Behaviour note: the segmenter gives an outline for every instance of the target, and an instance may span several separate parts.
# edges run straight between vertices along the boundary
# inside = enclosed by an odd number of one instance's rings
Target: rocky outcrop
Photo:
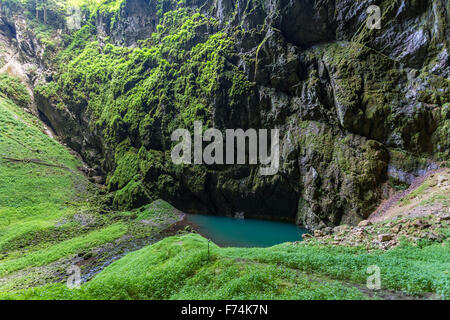
[[[442,212],[435,215],[431,215],[419,218],[407,217],[401,217],[380,223],[354,226],[342,225],[333,229],[316,231],[313,237],[308,234],[300,245],[306,245],[311,242],[318,243],[325,245],[341,246],[362,247],[370,251],[379,249],[384,250],[388,250],[397,246],[403,241],[416,245],[420,243],[432,242],[444,242],[448,238],[444,231],[449,228],[450,213]]]
[[[58,136],[63,137],[65,143],[73,150],[82,155],[83,159],[93,167],[95,176],[106,175],[104,170],[98,163],[98,159],[102,158],[102,146],[101,135],[97,132],[85,129],[89,126],[90,115],[88,111],[83,108],[79,110],[70,109],[66,107],[56,107],[54,102],[44,97],[42,92],[36,90],[35,95],[35,101],[39,109],[39,115],[46,123],[50,124],[52,129]]]
[[[11,76],[19,78],[27,87],[32,98],[34,95],[34,88],[38,83],[42,83],[52,80],[53,66],[51,59],[55,54],[56,47],[61,43],[61,33],[54,32],[51,39],[46,39],[40,38],[38,32],[33,24],[29,20],[24,8],[18,2],[12,1],[6,1],[0,5],[0,73],[6,72]],[[53,22],[57,27],[61,27],[61,17],[49,11],[49,20]],[[31,111],[38,116],[38,109],[33,102]]]
[[[20,9],[15,6],[7,6],[3,5],[0,9],[0,42],[1,46],[0,63],[0,73],[6,73],[11,76],[18,78],[28,86],[30,95],[33,93],[31,89],[37,76],[35,72],[41,66],[42,48],[37,41],[29,31],[27,27],[27,23],[25,17],[21,15],[12,15]]]
[[[94,96],[105,103],[112,103],[108,97],[113,96],[115,101],[130,101],[134,105],[111,114],[111,109],[105,108],[100,116],[92,112],[92,99],[78,96],[65,84],[63,97],[58,100],[41,90],[36,97],[39,109],[66,143],[80,153],[86,161],[97,168],[97,174],[106,174],[109,191],[116,191],[115,205],[137,206],[159,196],[171,201],[183,209],[233,216],[237,213],[249,217],[294,221],[313,229],[335,226],[342,223],[355,224],[368,217],[383,197],[382,187],[390,174],[406,182],[448,158],[449,142],[448,131],[449,71],[447,40],[448,10],[445,1],[303,0],[297,1],[199,0],[180,3],[137,0],[125,0],[116,11],[101,7],[95,16],[93,38],[100,41],[99,54],[108,55],[101,48],[110,42],[117,46],[137,47],[141,39],[150,47],[162,42],[170,26],[176,26],[170,35],[174,48],[161,49],[161,57],[168,63],[164,68],[159,61],[137,59],[134,72],[124,73],[128,80],[114,88],[103,88]],[[207,121],[216,128],[279,128],[281,132],[281,168],[276,176],[260,177],[257,166],[205,166],[176,168],[169,160],[171,123],[188,112],[178,105],[182,94],[191,96],[182,107],[191,110],[192,104],[199,106],[190,116]],[[215,41],[218,70],[207,79],[216,81],[206,95],[200,88],[194,89],[190,83],[209,85],[199,74],[204,66],[187,60],[192,58],[194,48],[217,34],[233,43],[233,49],[223,50]],[[367,7],[373,4],[380,5],[382,14],[381,29],[369,30],[365,25]],[[169,80],[159,75],[160,82],[143,88],[145,79],[157,68],[166,74]],[[171,87],[173,73],[185,77],[184,87]],[[139,92],[140,107],[133,110],[136,100],[130,98],[134,91]],[[195,17],[181,26],[181,15]],[[189,52],[181,63],[177,58],[181,52]],[[158,97],[144,101],[147,93]],[[171,11],[165,21],[162,15]],[[112,84],[113,74],[107,74]],[[199,62],[212,57],[203,56]]]
[[[97,34],[99,39],[103,40],[107,37],[110,37],[111,41],[118,45],[135,45],[137,41],[148,38],[156,29],[157,24],[159,21],[157,14],[157,1],[124,1],[118,11],[112,11],[99,9],[96,19]]]

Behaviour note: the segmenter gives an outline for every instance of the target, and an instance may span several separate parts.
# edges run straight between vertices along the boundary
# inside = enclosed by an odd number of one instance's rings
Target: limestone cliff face
[[[59,85],[64,94],[50,95],[43,90],[35,93],[38,108],[62,139],[81,154],[96,170],[95,175],[106,175],[109,190],[116,192],[115,204],[119,206],[138,206],[158,196],[173,202],[182,209],[229,215],[243,212],[245,216],[298,222],[312,229],[347,223],[353,224],[367,217],[382,199],[389,176],[408,183],[414,177],[449,160],[449,111],[448,2],[444,0],[431,1],[277,0],[191,0],[183,4],[169,1],[125,0],[117,11],[98,11],[95,17],[93,36],[103,47],[110,43],[116,46],[138,47],[140,40],[153,41],[145,47],[162,43],[162,36],[175,35],[177,30],[164,33],[169,20],[176,24],[178,14],[206,17],[193,27],[194,35],[184,42],[180,32],[171,41],[181,43],[177,49],[189,53],[178,61],[173,52],[160,53],[169,65],[164,69],[156,62],[145,62],[135,66],[138,71],[119,89],[101,87],[116,101],[140,91],[152,70],[159,68],[168,74],[187,67],[183,76],[199,77],[199,67],[188,65],[188,58],[194,55],[193,48],[216,35],[231,40],[234,48],[216,52],[224,68],[215,75],[215,86],[205,95],[200,89],[189,95],[198,98],[209,112],[193,115],[218,128],[279,128],[281,132],[281,170],[276,176],[260,176],[257,166],[214,167],[208,166],[178,168],[169,163],[171,120],[180,118],[184,111],[178,107],[180,86],[170,87],[172,83],[144,87],[142,95],[158,93],[138,115],[130,108],[120,109],[108,125],[97,121],[107,116],[105,108],[100,115],[93,112],[92,98],[72,99],[73,89]],[[381,30],[365,28],[366,11],[370,4],[379,5],[382,13]],[[235,78],[241,74],[245,79],[240,90],[236,90]],[[131,175],[121,174],[128,167],[136,168]],[[109,104],[107,96],[99,92],[96,96]],[[178,31],[188,27],[185,23]]]
[[[25,16],[19,13],[20,8],[14,5],[8,6],[3,4],[0,8],[0,42],[1,46],[0,57],[0,72],[5,73],[18,78],[25,83],[30,90],[30,94],[33,94],[31,89],[38,78],[42,79],[45,73],[45,68],[43,60],[43,49],[29,29]],[[34,112],[37,114],[36,108]]]
[[[113,43],[120,45],[134,45],[139,40],[147,38],[155,31],[158,20],[156,14],[157,10],[155,2],[146,3],[145,1],[127,1],[120,9],[120,11],[115,13],[103,12],[97,15],[96,23],[97,33],[100,40],[110,36]]]

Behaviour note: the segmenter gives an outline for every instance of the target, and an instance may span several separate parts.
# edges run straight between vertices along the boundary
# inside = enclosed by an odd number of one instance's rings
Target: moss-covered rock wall
[[[135,207],[161,197],[186,210],[231,215],[242,212],[247,216],[298,222],[312,228],[359,222],[374,210],[382,198],[382,189],[389,176],[406,181],[449,160],[449,70],[447,42],[448,8],[445,1],[341,1],[185,0],[106,0],[86,14],[81,29],[72,33],[52,60],[49,76],[35,85],[35,98],[39,110],[65,142],[79,153],[94,169],[93,176],[102,176],[109,192],[114,192],[113,205],[120,207]],[[178,127],[192,129],[194,120],[202,120],[204,125],[224,130],[228,128],[279,128],[281,132],[281,169],[276,176],[259,176],[257,165],[231,166],[175,166],[170,159],[170,134]],[[369,4],[380,5],[382,13],[382,28],[373,30],[365,28],[366,10]]]

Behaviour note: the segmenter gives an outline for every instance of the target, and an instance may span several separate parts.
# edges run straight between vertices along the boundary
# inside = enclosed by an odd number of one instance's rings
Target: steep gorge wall
[[[449,159],[449,120],[448,5],[446,1],[352,1],[277,0],[267,1],[243,0],[196,0],[178,4],[174,1],[127,0],[115,9],[103,5],[75,36],[59,61],[60,65],[37,87],[35,96],[38,108],[65,142],[81,154],[94,169],[93,176],[105,176],[107,188],[115,193],[113,203],[117,206],[136,207],[158,196],[176,203],[182,209],[228,215],[243,212],[245,216],[300,222],[310,228],[357,222],[374,210],[383,196],[388,176],[408,182],[411,178]],[[259,176],[258,166],[174,166],[170,160],[170,133],[177,127],[191,128],[194,118],[217,128],[279,128],[281,132],[281,170],[276,176]],[[365,29],[366,9],[371,4],[380,5],[383,15],[381,30]]]

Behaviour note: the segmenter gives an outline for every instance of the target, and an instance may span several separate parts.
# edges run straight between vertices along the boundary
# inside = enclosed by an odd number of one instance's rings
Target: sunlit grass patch
[[[76,167],[80,165],[80,161],[70,154],[68,150],[54,140],[44,134],[42,125],[34,118],[8,100],[0,99],[0,253],[8,242],[29,232],[47,228],[55,223],[63,216],[72,213],[72,209],[64,204],[75,196],[75,181],[85,183],[84,178],[76,171]],[[31,159],[36,159],[55,166],[47,166],[27,161]]]
[[[126,231],[126,227],[122,224],[119,223],[100,230],[97,230],[85,235],[67,240],[46,248],[33,252],[27,254],[19,258],[3,261],[0,265],[0,276],[16,271],[29,266],[40,266],[57,260],[66,256],[75,254],[84,250],[95,247],[113,240],[123,235]]]
[[[354,248],[328,247],[317,245],[300,245],[284,244],[268,248],[220,248],[211,243],[209,255],[207,240],[195,233],[166,238],[155,244],[129,254],[112,264],[90,281],[82,285],[80,289],[69,289],[63,284],[54,284],[11,293],[0,294],[0,298],[41,299],[365,299],[377,297],[376,291],[369,297],[366,291],[359,289],[366,286],[367,266],[376,265],[380,267],[382,290],[396,290],[416,294],[434,292],[444,298],[449,298],[449,257],[448,244],[436,244],[421,248],[404,245],[386,252],[380,251],[370,253]]]

